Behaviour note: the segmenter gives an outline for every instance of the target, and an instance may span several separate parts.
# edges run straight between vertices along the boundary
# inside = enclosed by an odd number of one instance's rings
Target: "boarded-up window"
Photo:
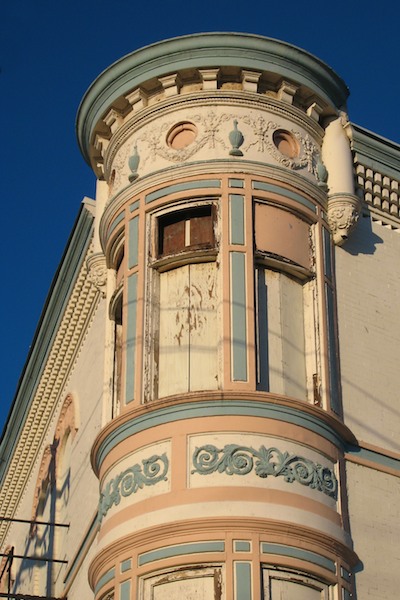
[[[214,244],[213,209],[214,208],[210,205],[172,213],[159,218],[158,247],[158,254],[160,257],[181,252],[188,249],[212,248]]]
[[[323,583],[307,576],[295,573],[283,572],[271,569],[263,569],[263,583],[264,593],[263,600],[328,600],[328,587]]]
[[[155,395],[161,397],[189,391],[218,389],[218,334],[216,280],[216,263],[189,264],[160,274],[159,289],[159,307],[158,355],[154,357],[158,365],[158,379],[156,386]]]
[[[258,389],[291,396],[305,400],[307,396],[306,384],[304,314],[303,297],[303,285],[299,282],[283,273],[273,271],[259,267],[257,271],[257,335],[258,357]]]
[[[200,568],[196,568],[173,571],[168,573],[162,573],[141,579],[140,588],[139,596],[140,600],[220,600],[224,599],[223,590],[222,571],[220,567],[204,567]]]

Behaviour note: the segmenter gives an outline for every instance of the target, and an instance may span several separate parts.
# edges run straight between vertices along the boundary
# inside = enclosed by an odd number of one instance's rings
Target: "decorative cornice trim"
[[[112,164],[118,151],[126,141],[147,125],[152,123],[158,118],[176,114],[177,109],[183,108],[187,111],[191,109],[210,107],[230,107],[231,109],[244,108],[248,111],[252,109],[259,111],[263,111],[284,119],[290,118],[291,122],[302,128],[315,139],[317,143],[322,144],[324,129],[316,122],[307,117],[303,111],[296,107],[279,101],[274,98],[258,94],[255,99],[254,93],[231,90],[229,92],[222,90],[212,92],[200,90],[192,93],[168,98],[146,108],[138,113],[134,113],[131,118],[114,133],[104,152],[104,168],[105,176],[108,177],[111,170]]]
[[[312,550],[332,560],[338,559],[345,562],[345,566],[354,567],[359,561],[358,557],[352,549],[338,540],[316,530],[283,521],[254,518],[235,518],[218,518],[200,519],[179,522],[179,536],[187,536],[189,540],[194,536],[198,537],[199,533],[207,535],[211,539],[220,539],[221,531],[228,531],[232,532],[241,539],[244,534],[248,536],[253,533],[260,534],[262,541],[275,542],[281,535],[285,535],[285,543],[294,547]],[[169,541],[176,536],[176,523],[170,523],[165,525],[144,529],[139,532],[130,534],[117,540],[105,548],[97,555],[89,566],[88,577],[92,589],[102,573],[123,556],[144,545],[149,548],[159,548],[165,540]]]
[[[400,145],[376,134],[355,124],[351,124],[352,132],[352,148],[356,155],[357,161],[366,166],[390,176],[400,180]]]
[[[92,214],[84,208],[80,214],[49,295],[34,342],[33,349],[28,359],[18,391],[2,441],[1,448],[5,463],[2,466],[2,485],[0,493],[0,502],[4,516],[12,517],[25,490],[26,484],[42,446],[50,422],[58,406],[71,370],[100,298],[99,291],[88,281],[85,260],[92,234],[93,220]],[[0,525],[0,537],[5,538],[10,524],[3,521]]]
[[[310,430],[327,439],[342,450],[345,442],[356,444],[354,436],[346,426],[332,415],[319,408],[307,403],[281,396],[260,392],[250,393],[211,391],[176,396],[160,401],[155,401],[130,411],[124,413],[106,425],[94,442],[91,455],[92,464],[94,471],[98,476],[102,462],[111,450],[124,440],[138,432],[163,424],[175,422],[180,420],[216,416],[247,416],[278,420],[298,425]]]
[[[328,66],[320,60],[301,49],[280,41],[255,35],[232,33],[217,32],[190,35],[163,41],[138,50],[122,58],[107,69],[95,80],[86,93],[79,107],[76,127],[79,144],[85,159],[89,162],[89,147],[96,124],[110,108],[115,100],[125,95],[145,81],[187,68],[233,66],[264,72],[271,72],[300,83],[339,108],[345,104],[348,94],[348,90],[342,79]]]

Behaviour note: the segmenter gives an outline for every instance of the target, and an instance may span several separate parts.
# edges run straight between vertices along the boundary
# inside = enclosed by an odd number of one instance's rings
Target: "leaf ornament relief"
[[[337,500],[338,483],[334,472],[330,469],[301,456],[281,451],[274,447],[268,448],[262,446],[257,450],[251,447],[229,444],[220,449],[213,445],[206,445],[196,448],[193,455],[193,467],[192,474],[208,475],[214,473],[224,473],[230,476],[235,475],[246,475],[253,471],[259,478],[282,477],[288,483],[296,482],[321,492]]]
[[[161,481],[166,480],[169,467],[169,462],[165,452],[161,455],[154,455],[147,459],[142,460],[142,464],[136,464],[120,473],[113,479],[108,482],[100,495],[98,514],[99,521],[104,517],[112,506],[120,503],[122,497],[128,497],[144,487],[154,485]]]

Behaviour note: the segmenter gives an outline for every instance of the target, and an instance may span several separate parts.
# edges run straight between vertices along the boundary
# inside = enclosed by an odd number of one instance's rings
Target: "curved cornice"
[[[164,400],[151,402],[136,409],[127,411],[106,425],[96,438],[92,447],[91,460],[93,469],[98,477],[102,462],[109,452],[119,443],[138,432],[159,425],[185,419],[200,418],[207,416],[226,416],[231,415],[254,416],[269,419],[277,419],[282,421],[296,424],[310,430],[327,439],[338,447],[343,449],[346,443],[356,443],[354,435],[344,424],[331,414],[310,404],[284,396],[261,392],[243,392],[223,391],[195,392],[188,394],[175,396]]]
[[[250,34],[218,32],[197,34],[165,40],[130,53],[110,66],[94,81],[85,94],[78,110],[76,129],[80,148],[85,158],[89,163],[89,146],[93,131],[97,123],[114,101],[146,81],[179,70],[191,68],[207,68],[229,66],[265,71],[285,77],[305,86],[337,108],[341,108],[345,103],[349,92],[342,79],[327,65],[319,59],[299,48],[278,40]]]
[[[251,517],[244,519],[236,518],[228,518],[196,519],[196,521],[184,521],[179,523],[179,534],[184,535],[191,535],[200,533],[207,533],[211,536],[226,530],[238,532],[243,531],[247,535],[251,532],[260,534],[270,541],[273,541],[283,533],[286,538],[286,542],[294,547],[311,548],[316,552],[317,548],[322,554],[332,559],[338,557],[345,560],[350,567],[357,564],[359,560],[353,549],[339,541],[316,530],[283,521],[281,522]],[[148,545],[161,544],[164,539],[171,540],[176,533],[176,523],[171,523],[153,528],[149,528],[136,532],[114,542],[109,546],[103,549],[93,560],[89,567],[88,577],[92,589],[102,573],[118,560],[126,553],[132,552],[132,548],[140,548],[144,544]]]

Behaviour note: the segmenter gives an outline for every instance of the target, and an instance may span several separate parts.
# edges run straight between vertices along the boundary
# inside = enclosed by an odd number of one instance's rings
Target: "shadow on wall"
[[[377,235],[372,231],[371,220],[371,214],[367,207],[364,207],[361,214],[357,225],[347,241],[343,246],[343,250],[350,254],[355,256],[361,254],[371,255],[375,253],[377,244],[383,244],[383,239]]]

